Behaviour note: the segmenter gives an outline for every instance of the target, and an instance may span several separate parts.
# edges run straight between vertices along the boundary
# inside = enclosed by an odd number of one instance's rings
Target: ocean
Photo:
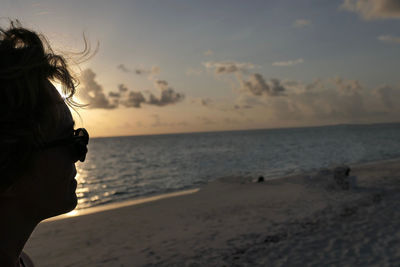
[[[122,137],[94,138],[89,141],[89,151],[85,162],[77,164],[78,174],[76,178],[78,182],[77,192],[78,200],[77,210],[117,202],[194,188],[221,177],[234,176],[258,177],[262,175],[267,179],[293,174],[312,171],[341,164],[353,164],[390,159],[400,157],[400,123],[394,124],[345,125],[299,128],[235,131]]]

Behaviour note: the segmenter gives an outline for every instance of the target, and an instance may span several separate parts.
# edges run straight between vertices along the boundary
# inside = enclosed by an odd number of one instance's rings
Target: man
[[[22,27],[19,21],[12,22],[8,29],[0,29],[0,207],[1,211],[0,228],[0,266],[33,266],[32,260],[22,251],[27,240],[39,222],[47,218],[71,211],[77,206],[77,197],[75,193],[77,183],[74,178],[76,174],[75,164],[78,160],[85,161],[89,136],[85,129],[74,130],[74,122],[67,104],[71,106],[80,106],[71,99],[75,92],[75,80],[71,75],[65,59],[61,56],[54,53],[43,36]],[[63,86],[63,91],[67,96],[64,100],[50,81],[60,82]]]

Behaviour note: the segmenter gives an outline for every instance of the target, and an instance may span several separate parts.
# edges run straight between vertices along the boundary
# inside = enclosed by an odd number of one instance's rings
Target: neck
[[[39,222],[27,217],[19,208],[18,205],[5,201],[0,200],[0,209],[2,214],[2,218],[6,218],[6,220],[0,220],[0,266],[2,262],[7,262],[8,264],[4,266],[19,266],[19,257],[28,239],[36,226]]]

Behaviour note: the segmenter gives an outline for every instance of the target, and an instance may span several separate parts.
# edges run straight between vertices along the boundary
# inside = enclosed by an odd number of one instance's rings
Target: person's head
[[[9,28],[0,30],[0,201],[5,199],[14,201],[28,216],[40,220],[73,210],[77,204],[77,199],[75,194],[76,184],[74,178],[76,174],[75,163],[82,158],[86,145],[78,138],[81,146],[74,144],[74,122],[67,104],[74,105],[72,98],[75,92],[76,81],[69,70],[65,58],[54,53],[43,36],[35,32],[22,27],[19,22],[12,22]],[[50,81],[61,83],[66,98],[64,100]]]

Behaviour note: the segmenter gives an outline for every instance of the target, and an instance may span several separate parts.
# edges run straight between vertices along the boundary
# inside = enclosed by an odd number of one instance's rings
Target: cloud
[[[358,13],[362,18],[366,20],[381,19],[400,19],[400,0],[345,0],[340,7],[345,10],[352,12]]]
[[[358,94],[362,92],[363,88],[359,81],[357,80],[343,80],[342,78],[338,77],[334,79],[333,78],[333,83],[336,87],[337,90],[339,94],[346,95],[351,95]],[[314,86],[316,85],[318,84],[314,84]]]
[[[117,104],[109,99],[105,94],[101,85],[98,84],[95,80],[96,74],[90,69],[85,69],[81,74],[80,80],[81,82],[81,87],[77,94],[81,101],[88,104],[88,108],[92,108],[93,109],[97,108],[106,109],[113,109],[117,107]]]
[[[205,51],[204,54],[206,56],[210,56],[214,54],[214,52],[213,51],[209,49],[210,50]]]
[[[123,93],[128,91],[128,88],[123,84],[119,84],[118,86],[119,92]]]
[[[301,58],[298,58],[300,59],[285,61],[280,61],[272,63],[273,66],[291,66],[303,63],[305,61]]]
[[[303,19],[298,19],[294,21],[293,26],[299,28],[301,28],[311,25],[311,20]]]
[[[240,72],[244,72],[251,69],[255,68],[254,64],[245,62],[224,61],[216,62],[208,61],[210,62],[204,62],[203,65],[208,69],[214,69],[216,74],[227,74]]]
[[[160,70],[161,69],[157,66],[153,66],[149,69],[141,68],[136,68],[134,71],[135,74],[140,75],[145,75],[150,77],[155,75],[159,74]],[[120,70],[126,73],[130,73],[133,71],[127,67],[123,64],[120,64],[116,67]]]
[[[241,85],[241,90],[252,94],[258,96],[264,95],[271,96],[275,96],[284,95],[284,93],[286,89],[285,88],[278,79],[270,79],[267,83],[261,74],[257,73],[251,75],[249,80],[245,80],[243,79],[240,81]]]
[[[379,40],[386,43],[400,44],[400,37],[396,36],[388,35],[382,35],[378,37],[378,41]]]
[[[129,90],[127,86],[119,83],[117,92],[110,91],[107,97],[102,87],[95,80],[96,74],[91,69],[87,69],[82,72],[80,79],[81,84],[77,94],[78,97],[83,103],[88,104],[88,108],[110,109],[114,109],[121,105],[127,107],[141,108],[143,103],[144,104],[160,106],[164,106],[177,103],[184,99],[184,94],[175,92],[175,90],[169,86],[167,81],[163,80],[157,80],[155,83],[156,88],[160,90],[161,92],[160,96],[158,97],[151,93],[150,94],[148,99],[146,99],[142,92],[138,91]]]
[[[263,108],[263,119],[278,125],[298,125],[301,120],[302,125],[307,124],[346,123],[364,123],[398,121],[398,114],[400,114],[400,106],[396,105],[400,100],[400,92],[399,88],[387,87],[383,87],[373,90],[366,89],[358,80],[349,80],[338,77],[333,79],[324,80],[318,79],[310,83],[303,83],[299,81],[291,81],[276,79],[265,79],[260,73],[246,74],[239,71],[235,70],[239,85],[239,96],[236,102],[230,106],[229,111],[235,111],[242,115],[247,110],[259,108]],[[209,68],[215,68],[219,65],[210,63],[204,65]],[[223,73],[229,73],[225,69]]]
[[[383,86],[378,87],[374,92],[380,99],[385,107],[387,109],[391,109],[396,108],[400,100],[400,89],[396,89],[392,87],[387,85],[383,85]]]
[[[121,97],[121,94],[117,92],[109,92],[109,97],[113,97],[117,98]]]
[[[120,104],[126,107],[142,108],[142,104],[154,105],[159,106],[164,106],[177,103],[184,99],[184,95],[181,93],[177,93],[174,89],[169,87],[168,82],[164,80],[157,80],[154,85],[161,91],[161,95],[158,97],[151,93],[150,94],[148,99],[146,99],[142,92],[136,91],[129,91],[125,97],[122,97],[122,95],[129,90],[127,87],[122,84],[119,85],[119,89],[121,93]]]
[[[163,106],[171,104],[174,104],[183,100],[184,99],[184,95],[182,93],[178,93],[174,91],[174,89],[169,87],[167,81],[163,80],[158,80],[155,82],[155,86],[159,89],[160,89],[161,93],[160,97],[156,97],[154,94],[150,94],[150,97],[148,101],[146,101],[147,104],[159,106]]]
[[[285,89],[285,97],[263,97],[264,94],[257,93],[247,94],[243,93],[239,95],[236,108],[241,110],[245,107],[262,108],[266,120],[280,122],[284,121],[290,125],[294,124],[301,120],[305,124],[350,123],[363,123],[399,121],[400,107],[397,103],[400,103],[400,87],[396,87],[384,85],[372,90],[363,86],[360,81],[340,78],[323,80],[317,80],[311,83],[306,83],[290,81],[280,81],[280,83]]]
[[[237,110],[242,109],[250,109],[254,107],[251,105],[243,105],[235,104],[233,107],[233,109]]]
[[[214,100],[210,98],[192,98],[190,102],[193,104],[201,105],[201,106],[205,107],[209,107],[213,105],[214,104]]]
[[[127,97],[127,98],[123,101],[120,103],[126,107],[129,107],[140,108],[142,103],[146,103],[146,101],[142,93],[140,92],[138,92],[130,91]]]
[[[118,69],[122,71],[127,73],[131,72],[124,64],[120,64],[117,66],[117,70]]]
[[[159,74],[160,70],[161,69],[157,66],[152,66],[151,69],[137,68],[135,69],[135,73],[138,75],[144,75],[151,76]]]

